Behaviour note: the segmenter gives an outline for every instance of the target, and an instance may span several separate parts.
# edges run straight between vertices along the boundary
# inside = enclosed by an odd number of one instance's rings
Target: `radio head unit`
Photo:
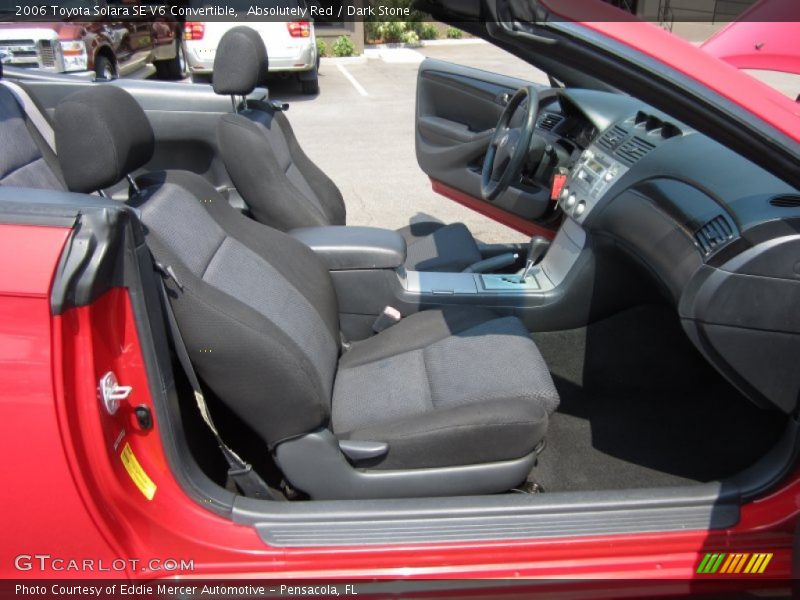
[[[571,172],[566,184],[559,197],[559,204],[564,211],[578,222],[582,222],[608,190],[630,169],[597,147],[593,146],[585,150]]]

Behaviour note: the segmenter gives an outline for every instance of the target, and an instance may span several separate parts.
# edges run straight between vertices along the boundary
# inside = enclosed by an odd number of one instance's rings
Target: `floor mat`
[[[532,335],[550,368],[561,397],[560,409],[551,418],[546,448],[531,476],[548,491],[620,489],[706,482],[732,475],[756,461],[778,440],[787,420],[780,412],[757,408],[724,380],[694,348],[682,330],[673,308],[661,306],[640,306],[584,328]]]

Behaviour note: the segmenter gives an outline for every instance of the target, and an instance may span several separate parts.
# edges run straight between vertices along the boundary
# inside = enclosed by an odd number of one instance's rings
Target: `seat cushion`
[[[417,271],[459,272],[482,259],[480,251],[473,237],[466,226],[461,223],[457,223],[446,225],[435,222],[422,222],[412,224],[397,231],[405,238],[407,245],[407,257],[405,265],[407,269]]]
[[[386,457],[372,469],[406,469],[475,464],[520,458],[530,453],[543,438],[547,427],[548,415],[558,406],[558,396],[544,360],[521,322],[515,317],[499,318],[489,311],[464,307],[420,312],[410,316],[379,335],[354,345],[341,359],[334,386],[331,427],[339,438],[388,442],[390,448]]]

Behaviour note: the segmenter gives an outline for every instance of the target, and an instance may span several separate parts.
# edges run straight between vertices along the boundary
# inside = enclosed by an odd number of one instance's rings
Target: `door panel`
[[[420,65],[417,86],[416,127],[416,155],[420,167],[434,181],[434,189],[452,199],[525,233],[541,233],[533,221],[546,213],[550,203],[548,189],[522,184],[511,186],[493,202],[486,202],[481,198],[480,187],[482,162],[492,134],[506,104],[512,95],[521,87],[532,85],[544,90],[548,88],[523,80],[433,59],[427,59]]]

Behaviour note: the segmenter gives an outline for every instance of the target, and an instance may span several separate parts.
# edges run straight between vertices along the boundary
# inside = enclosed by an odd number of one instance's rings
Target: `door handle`
[[[511,99],[512,98],[512,94],[508,92],[503,92],[497,96],[497,102],[505,107]]]

